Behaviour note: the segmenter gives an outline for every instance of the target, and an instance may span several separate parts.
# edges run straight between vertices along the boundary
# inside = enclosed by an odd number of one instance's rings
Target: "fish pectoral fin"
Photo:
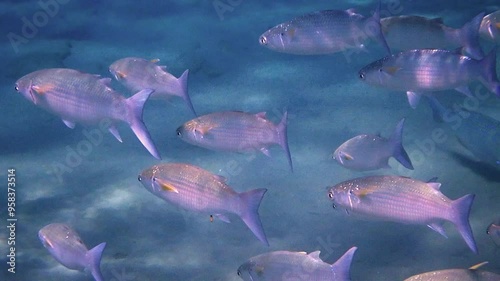
[[[347,160],[349,161],[354,160],[354,157],[349,154],[345,152],[341,152],[341,156],[343,160]]]
[[[155,182],[158,183],[158,184],[163,191],[167,191],[176,193],[180,193],[179,192],[172,184],[157,178],[155,178]]]
[[[500,22],[496,23],[495,22],[495,27],[500,30]]]
[[[382,71],[388,74],[393,75],[398,71],[402,68],[401,67],[393,66],[386,66],[381,68]]]
[[[157,63],[161,60],[157,58],[153,59],[152,59],[149,61],[153,63]]]
[[[363,189],[352,191],[352,194],[356,196],[359,200],[360,199],[364,198],[375,191],[374,189],[366,188],[364,189]]]
[[[489,263],[488,261],[483,261],[485,262],[482,262],[478,264],[472,266],[467,269],[474,271],[481,267],[481,266],[485,265]]]
[[[437,223],[430,223],[432,224],[428,224],[428,227],[435,231],[443,236],[443,237],[448,238],[442,225],[443,224]]]
[[[226,215],[222,214],[215,214],[214,216],[218,218],[220,220],[226,223],[231,223],[231,220]]]
[[[260,265],[259,266],[255,266],[254,270],[257,274],[259,277],[262,276],[263,272],[264,274],[264,266]]]
[[[260,148],[260,151],[265,155],[269,157],[271,157],[269,150],[265,147],[261,147],[263,148]]]
[[[288,28],[286,32],[289,37],[292,38],[294,37],[296,29],[294,28],[290,28],[289,30]]]
[[[116,78],[119,79],[123,79],[127,77],[126,73],[125,73],[122,71],[116,71]]]
[[[63,122],[68,128],[73,129],[74,129],[75,125],[75,123],[74,122],[63,119],[62,120]]]
[[[34,85],[30,88],[33,90],[37,93],[37,94],[42,95],[51,90],[54,88],[54,85],[50,84],[44,84],[42,85]]]
[[[202,125],[198,127],[194,130],[198,133],[203,137],[209,133],[211,129],[218,127],[215,125]]]
[[[256,113],[255,116],[259,118],[266,119],[266,112],[258,112],[260,113]]]
[[[410,105],[413,109],[416,109],[421,98],[422,94],[415,92],[411,91],[407,91],[407,95],[408,101]]]

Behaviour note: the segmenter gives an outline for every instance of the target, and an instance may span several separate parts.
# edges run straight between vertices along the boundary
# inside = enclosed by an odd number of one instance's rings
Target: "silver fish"
[[[90,250],[89,251],[77,233],[72,228],[67,225],[59,223],[53,223],[43,227],[38,233],[38,236],[43,245],[56,260],[64,266],[70,269],[82,271],[87,270],[90,272],[96,281],[102,281],[104,280],[100,270],[100,265],[102,253],[106,245],[105,241]]]
[[[500,82],[497,77],[496,70],[496,49],[493,49],[483,60],[476,60],[450,51],[435,49],[422,49],[420,50],[411,50],[398,53],[384,58],[374,62],[366,66],[359,71],[359,78],[363,81],[369,84],[386,88],[393,90],[402,90],[407,92],[409,103],[414,108],[416,107],[420,98],[421,94],[440,90],[455,89],[471,97],[472,95],[467,85],[473,81],[478,80],[484,84],[490,91],[500,97]]]
[[[500,246],[500,219],[497,220],[489,225],[486,232],[488,235],[493,241],[497,246]]]
[[[342,10],[327,10],[315,12],[301,16],[280,24],[268,30],[259,37],[259,43],[263,46],[275,51],[292,54],[303,55],[308,55],[329,54],[343,51],[353,48],[364,48],[364,44],[373,39],[380,43],[390,55],[390,50],[381,31],[379,11],[379,6],[372,18],[365,17],[355,12],[354,9]]]
[[[499,10],[485,16],[482,21],[480,27],[480,33],[481,37],[494,42],[498,45],[500,45],[500,10]]]
[[[128,57],[115,61],[110,65],[109,70],[114,77],[132,91],[138,91],[144,89],[152,89],[155,91],[151,97],[154,98],[163,98],[167,99],[172,96],[177,96],[183,98],[195,116],[196,114],[188,93],[188,84],[187,86],[189,70],[185,70],[183,74],[178,78],[175,77],[167,71],[166,67],[158,65],[159,59],[149,60],[133,57]]]
[[[348,140],[338,147],[333,154],[335,160],[344,167],[349,169],[362,171],[373,170],[383,168],[391,168],[388,164],[389,158],[393,157],[397,160],[404,166],[409,169],[413,169],[411,161],[408,155],[402,145],[402,136],[404,123],[405,119],[402,119],[398,124],[392,136],[388,139],[375,135],[362,134]]]
[[[405,281],[500,281],[500,275],[490,272],[478,270],[479,267],[487,263],[488,262],[484,262],[477,265],[473,266],[468,269],[452,269],[440,270],[418,274],[404,280]]]
[[[76,123],[95,124],[107,119],[113,123],[120,121],[126,122],[145,147],[155,158],[160,159],[159,154],[142,119],[143,107],[153,90],[147,89],[142,90],[133,96],[127,99],[109,87],[110,78],[101,78],[97,75],[88,74],[76,70],[59,68],[60,69],[44,69],[33,72],[22,77],[16,82],[15,89],[31,102],[37,106],[46,110],[60,117],[69,128],[74,128]],[[108,129],[118,141],[122,141],[114,123]]]
[[[328,264],[321,260],[319,251],[312,252],[308,254],[304,252],[277,251],[259,255],[251,258],[239,267],[237,271],[238,276],[245,281],[266,281],[289,280],[297,280],[350,281],[350,268],[353,256],[357,248],[352,247],[341,257],[334,264]]]
[[[180,138],[188,143],[213,150],[221,151],[244,152],[260,151],[265,155],[270,156],[268,149],[269,145],[278,144],[286,151],[289,164],[293,172],[293,166],[287,140],[287,112],[285,112],[280,123],[276,125],[267,119],[265,112],[254,114],[236,111],[226,111],[213,113],[198,117],[187,122],[181,126],[176,130],[177,134]]]
[[[419,181],[411,178],[396,176],[369,176],[346,181],[329,188],[328,196],[335,206],[344,209],[349,213],[370,219],[375,219],[412,224],[421,224],[429,226],[433,230],[446,237],[442,224],[447,221],[455,225],[465,242],[473,252],[477,254],[477,248],[469,222],[469,214],[474,197],[471,193],[453,201],[440,192],[441,183]]]
[[[231,187],[227,185],[224,177],[213,174],[199,167],[187,164],[177,163],[166,163],[155,165],[141,172],[138,179],[148,191],[157,196],[172,204],[187,210],[202,213],[213,215],[225,222],[231,222],[226,214],[234,214],[240,217],[260,241],[267,245],[269,245],[259,217],[258,210],[262,199],[267,189],[256,189],[240,193],[235,192]]]
[[[469,22],[459,29],[455,29],[444,25],[441,18],[436,18],[430,19],[425,17],[409,15],[395,16],[380,19],[383,34],[389,46],[393,49],[401,51],[405,50],[422,49],[446,49],[453,50],[461,47],[465,48],[465,53],[476,59],[482,59],[484,55],[479,44],[479,27],[485,13],[480,13]]]
[[[500,121],[494,119],[481,113],[462,109],[458,111],[453,111],[440,104],[438,100],[433,97],[428,96],[427,98],[432,109],[435,119],[439,121],[443,121],[449,125],[453,130],[460,143],[467,149],[480,161],[496,169],[500,169]]]

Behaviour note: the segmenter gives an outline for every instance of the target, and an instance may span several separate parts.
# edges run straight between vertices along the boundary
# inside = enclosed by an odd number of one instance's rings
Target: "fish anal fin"
[[[62,120],[63,122],[68,128],[73,129],[74,129],[75,125],[75,123],[74,122],[63,119]]]
[[[260,150],[263,154],[269,157],[271,156],[269,151],[266,147],[262,147]]]
[[[430,223],[432,224],[428,224],[428,227],[435,231],[443,236],[443,237],[448,238],[442,225],[438,223]]]
[[[222,214],[214,214],[213,216],[217,217],[220,220],[226,223],[231,223],[231,220],[226,215]]]

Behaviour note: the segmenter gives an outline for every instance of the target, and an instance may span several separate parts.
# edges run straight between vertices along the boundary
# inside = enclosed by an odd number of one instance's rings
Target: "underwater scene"
[[[162,281],[296,281],[313,280],[500,281],[500,2],[496,0],[470,1],[357,0],[341,1],[261,1],[227,0],[146,1],[8,0],[0,2],[1,95],[0,158],[0,215],[4,226],[0,230],[1,281],[61,280]]]

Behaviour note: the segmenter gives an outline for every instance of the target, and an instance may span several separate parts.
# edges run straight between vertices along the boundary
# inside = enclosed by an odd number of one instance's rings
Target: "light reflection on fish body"
[[[267,245],[269,245],[261,223],[258,210],[262,199],[267,189],[256,189],[244,192],[238,193],[228,186],[224,177],[216,175],[199,167],[187,164],[179,163],[165,163],[163,164],[155,165],[141,172],[138,178],[145,188],[154,195],[174,205],[184,209],[217,217],[225,222],[229,222],[228,214],[234,214],[240,217],[260,241]]]
[[[441,18],[435,18],[431,19],[425,17],[409,15],[394,16],[381,19],[382,31],[391,49],[400,51],[418,49],[443,49],[454,50],[464,46],[466,54],[476,59],[482,59],[484,55],[479,44],[479,36],[478,32],[484,13],[480,13],[469,22],[459,29],[455,29],[444,25]]]
[[[259,151],[268,156],[270,155],[268,149],[269,146],[276,144],[280,145],[286,153],[290,167],[293,170],[291,157],[288,145],[287,132],[287,113],[285,112],[279,124],[274,124],[266,118],[265,112],[254,114],[236,111],[228,111],[208,114],[191,120],[180,126],[177,130],[177,134],[180,138],[188,143],[209,149],[220,151],[243,152],[250,152]]]
[[[80,123],[93,125],[105,121],[110,123],[107,129],[121,142],[121,138],[115,126],[116,121],[121,121],[127,123],[144,146],[155,158],[160,159],[159,154],[142,119],[143,107],[153,90],[144,89],[127,99],[109,87],[110,78],[102,78],[97,75],[90,74],[71,69],[58,68],[39,70],[26,75],[19,79],[16,83],[16,90],[32,103],[60,117],[68,127],[74,128],[75,123]]]
[[[363,171],[380,169],[381,168],[391,168],[388,164],[389,158],[393,157],[397,160],[404,166],[409,169],[413,169],[411,161],[408,155],[402,145],[402,138],[404,119],[402,119],[398,124],[392,136],[388,139],[375,135],[369,135],[365,134],[359,135],[348,140],[338,147],[333,154],[336,161],[344,167],[349,169]]]
[[[317,251],[307,254],[303,252],[278,251],[262,254],[251,258],[240,266],[237,271],[238,276],[245,281],[266,281],[289,280],[315,280],[350,281],[350,268],[353,256],[357,248],[352,247],[341,257],[334,264],[326,264],[319,256],[321,251]]]
[[[160,98],[167,99],[172,96],[177,96],[184,99],[191,111],[196,115],[188,93],[188,78],[189,70],[187,70],[178,78],[177,78],[168,72],[165,66],[156,65],[159,60],[149,60],[133,57],[126,57],[118,60],[112,63],[109,68],[110,71],[116,79],[122,83],[129,89],[133,91],[139,91],[143,89],[151,89],[155,91],[151,96],[151,98]]]
[[[373,17],[365,17],[355,12],[353,8],[348,10],[327,10],[310,13],[280,24],[270,29],[261,35],[258,42],[263,46],[275,51],[292,54],[303,55],[308,55],[329,54],[343,51],[354,48],[358,49],[363,48],[366,43],[372,40],[377,40],[390,54],[390,51],[380,29],[380,21],[378,9]]]
[[[473,96],[467,86],[470,83],[477,80],[481,82],[493,93],[500,97],[500,83],[497,76],[496,69],[496,49],[493,49],[483,60],[475,60],[469,57],[461,55],[451,51],[436,49],[421,49],[405,51],[384,58],[370,64],[361,69],[358,74],[360,79],[368,84],[394,90],[399,90],[406,91],[411,106],[415,108],[421,94],[429,94],[433,91],[455,89],[469,96]]]
[[[440,192],[440,184],[435,182],[423,182],[411,178],[396,176],[369,176],[346,181],[329,188],[328,196],[336,208],[345,209],[347,213],[357,215],[369,219],[391,221],[403,223],[426,225],[437,232],[446,237],[442,224],[447,221],[453,223],[472,252],[477,253],[477,248],[469,222],[469,215],[474,196],[470,194],[453,201]]]
[[[77,233],[70,227],[64,224],[58,223],[52,223],[39,230],[38,236],[43,245],[56,260],[64,266],[70,269],[82,271],[87,270],[90,272],[96,281],[102,281],[104,280],[100,270],[101,255],[107,243],[101,243],[89,251]]]

